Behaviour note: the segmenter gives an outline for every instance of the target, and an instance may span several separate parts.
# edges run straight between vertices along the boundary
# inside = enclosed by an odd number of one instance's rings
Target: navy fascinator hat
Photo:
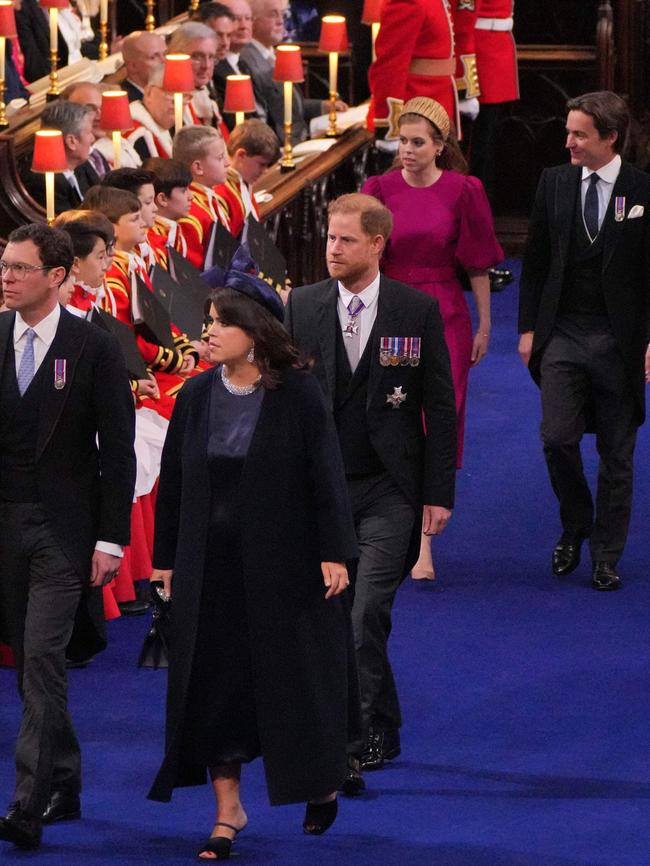
[[[223,287],[229,288],[242,293],[263,306],[277,319],[282,323],[284,319],[284,305],[278,293],[267,283],[258,276],[258,268],[246,247],[243,243],[235,254],[226,273],[221,267],[215,266],[201,275],[211,288],[216,289]]]

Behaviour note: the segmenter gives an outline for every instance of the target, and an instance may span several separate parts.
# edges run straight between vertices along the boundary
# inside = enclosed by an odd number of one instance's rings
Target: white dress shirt
[[[582,168],[581,198],[583,215],[587,190],[590,184],[591,175],[595,173],[598,174],[599,180],[596,186],[599,207],[598,222],[599,230],[602,225],[612,193],[613,189],[621,168],[621,157],[617,154],[611,161],[599,169],[595,172],[585,167]]]
[[[275,62],[275,53],[274,49],[269,47],[265,46],[260,42],[256,38],[252,38],[250,44],[256,48],[265,60],[269,61],[274,64]]]
[[[80,199],[83,200],[83,196],[81,192],[77,178],[73,170],[69,169],[63,172],[64,177],[66,178],[71,187],[75,189],[78,194]]]
[[[33,374],[36,374],[54,339],[60,318],[60,307],[57,303],[53,310],[35,326],[28,325],[21,316],[20,312],[16,312],[14,328],[14,348],[16,368],[17,376],[27,340],[26,333],[31,326],[36,335],[33,344],[35,365]]]
[[[233,52],[228,52],[225,58],[229,65],[235,70],[237,74],[241,74],[239,67],[240,54]]]
[[[31,326],[26,323],[20,313],[16,311],[13,340],[17,376],[26,343],[26,333],[30,326],[36,335],[33,343],[34,355],[34,373],[36,374],[54,340],[60,319],[61,307],[57,304],[48,315],[35,325]],[[123,549],[120,545],[99,540],[94,549],[119,557],[123,557]],[[54,368],[52,368],[52,388],[53,386]]]
[[[348,306],[355,296],[363,302],[364,306],[355,318],[359,326],[359,358],[363,354],[375,321],[377,314],[380,279],[379,271],[373,281],[359,293],[350,293],[339,281],[338,286],[339,297],[338,302],[338,312],[341,328],[343,332],[349,319]]]

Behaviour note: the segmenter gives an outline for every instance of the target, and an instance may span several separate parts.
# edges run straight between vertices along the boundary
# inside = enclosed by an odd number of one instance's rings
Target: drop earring
[[[254,362],[255,358],[254,350],[254,346],[252,346],[249,351],[246,357],[247,361],[252,364]]]

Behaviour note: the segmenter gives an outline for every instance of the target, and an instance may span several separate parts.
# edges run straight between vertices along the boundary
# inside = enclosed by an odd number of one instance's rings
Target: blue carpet
[[[443,537],[433,543],[439,578],[434,584],[405,583],[397,601],[391,650],[403,700],[405,721],[402,756],[384,771],[366,775],[370,792],[362,799],[342,802],[339,820],[324,838],[307,838],[300,832],[302,807],[269,808],[259,761],[244,773],[244,795],[251,822],[237,845],[241,863],[304,866],[329,863],[339,866],[612,866],[650,865],[650,598],[647,579],[650,442],[647,430],[642,430],[637,451],[636,501],[629,542],[621,567],[625,588],[611,595],[590,590],[588,561],[564,582],[550,576],[549,554],[560,528],[538,441],[539,395],[516,356],[515,289],[494,296],[494,335],[490,354],[471,377],[465,466],[458,476],[457,512]],[[196,846],[211,829],[214,808],[207,787],[178,791],[171,806],[147,802],[145,795],[161,755],[165,674],[133,668],[146,620],[137,617],[110,623],[111,646],[89,669],[70,673],[70,702],[85,753],[84,821],[47,828],[43,848],[36,856],[1,849],[0,860],[8,865],[37,859],[44,866],[64,864],[180,864],[191,861]],[[0,670],[0,796],[10,797],[13,776],[12,751],[19,713],[12,672]],[[588,442],[586,461],[592,475],[595,462],[593,444]]]

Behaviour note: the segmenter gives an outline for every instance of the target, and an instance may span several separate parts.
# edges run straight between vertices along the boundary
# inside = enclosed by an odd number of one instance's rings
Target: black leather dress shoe
[[[142,615],[146,613],[150,606],[150,602],[141,599],[137,599],[127,602],[117,603],[121,614],[125,616],[133,616]]]
[[[384,732],[381,728],[370,727],[360,758],[360,766],[362,770],[373,770],[382,769],[384,762]]]
[[[13,843],[16,847],[26,850],[32,850],[37,848],[41,845],[42,831],[40,819],[31,815],[23,810],[16,802],[10,806],[6,816],[0,819],[0,839]]]
[[[385,730],[375,726],[371,726],[360,759],[361,770],[372,770],[381,769],[385,761],[395,759],[401,752],[399,729]]]
[[[606,591],[617,590],[621,585],[621,580],[612,563],[600,561],[596,561],[593,565],[592,580],[592,587],[597,590]]]
[[[344,795],[349,797],[356,796],[365,790],[366,786],[361,772],[359,759],[352,755],[348,755],[348,766],[345,778],[341,787],[341,791]]]
[[[560,576],[565,576],[571,573],[576,569],[580,562],[581,548],[584,536],[580,535],[575,535],[564,532],[553,550],[552,559],[552,568],[555,575]]]
[[[47,824],[61,821],[76,820],[81,817],[81,808],[79,796],[65,791],[54,791],[51,796],[42,816],[42,823]]]

